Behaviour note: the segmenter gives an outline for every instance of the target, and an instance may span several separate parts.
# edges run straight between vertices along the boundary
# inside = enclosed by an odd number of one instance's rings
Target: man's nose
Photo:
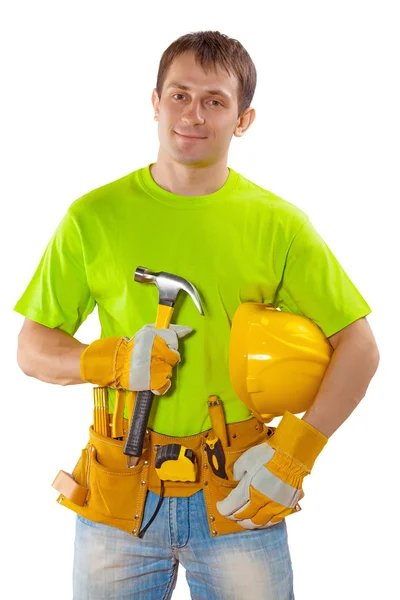
[[[192,102],[187,105],[184,109],[182,113],[181,120],[191,126],[204,123],[203,109],[200,102]]]

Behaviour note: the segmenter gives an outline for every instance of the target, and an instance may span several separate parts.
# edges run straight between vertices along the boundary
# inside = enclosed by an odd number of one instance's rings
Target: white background
[[[86,440],[93,409],[89,386],[58,387],[26,377],[16,366],[17,335],[24,319],[11,310],[30,280],[49,239],[70,204],[83,194],[157,160],[158,140],[150,98],[162,52],[176,38],[191,31],[216,29],[240,40],[254,60],[259,78],[253,104],[257,112],[256,122],[242,139],[233,138],[228,165],[243,175],[304,209],[374,311],[368,318],[382,354],[379,369],[359,407],[331,439],[306,482],[302,512],[287,519],[295,580],[296,600],[313,600],[393,598],[398,591],[398,428],[399,410],[398,373],[398,236],[397,213],[399,198],[399,22],[395,2],[240,2],[64,2],[10,2],[1,9],[1,187],[2,209],[2,427],[1,538],[3,561],[2,598],[70,599],[75,514],[57,505],[57,494],[50,484],[60,468],[71,471]],[[96,311],[79,330],[77,339],[88,344],[99,335]],[[182,568],[173,598],[190,598]]]

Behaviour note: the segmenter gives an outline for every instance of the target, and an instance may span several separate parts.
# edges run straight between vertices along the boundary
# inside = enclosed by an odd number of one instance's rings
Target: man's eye
[[[172,96],[175,100],[181,100],[179,99],[184,98],[184,95],[177,93]],[[212,100],[209,102],[213,103],[217,103],[213,105],[215,106],[222,106],[222,103],[216,100]],[[177,98],[178,97],[180,98]]]

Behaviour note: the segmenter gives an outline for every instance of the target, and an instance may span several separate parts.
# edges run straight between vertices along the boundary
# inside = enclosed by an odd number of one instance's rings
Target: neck
[[[229,174],[229,170],[226,164],[226,160],[210,165],[204,166],[198,166],[182,164],[167,158],[162,158],[159,153],[157,162],[152,165],[150,170],[153,180],[161,187],[167,191],[177,195],[188,196],[201,196],[208,195],[215,192],[223,186],[227,179]]]

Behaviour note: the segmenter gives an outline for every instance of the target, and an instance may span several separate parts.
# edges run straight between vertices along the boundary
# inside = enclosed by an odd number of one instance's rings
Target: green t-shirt
[[[204,316],[200,315],[190,297],[183,292],[179,294],[172,322],[190,326],[194,331],[180,341],[181,362],[175,367],[171,388],[164,396],[154,398],[149,424],[154,431],[176,436],[194,435],[210,427],[207,400],[212,393],[221,396],[228,424],[250,418],[250,412],[234,393],[229,376],[229,341],[231,322],[237,308],[244,302],[264,303],[311,318],[328,337],[372,311],[301,209],[256,185],[231,169],[224,185],[214,193],[204,196],[182,196],[166,191],[155,183],[148,166],[90,192],[73,202],[54,234],[28,287],[16,305],[15,310],[30,319],[52,328],[59,328],[73,336],[97,304],[102,336],[133,336],[143,325],[155,322],[158,302],[158,291],[155,285],[136,283],[133,277],[138,265],[154,271],[166,271],[185,278],[195,286],[202,300]],[[110,412],[113,411],[114,391],[110,389]]]

